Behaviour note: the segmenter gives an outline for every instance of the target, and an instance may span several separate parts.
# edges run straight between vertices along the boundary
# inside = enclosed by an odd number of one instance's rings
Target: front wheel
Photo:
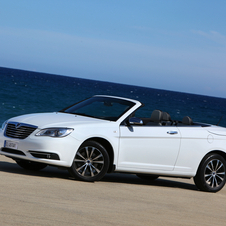
[[[85,181],[89,181],[91,182],[99,180],[107,173],[109,166],[109,156],[105,148],[100,144],[94,141],[87,141],[80,147],[75,156],[73,162],[72,166],[69,169],[69,171],[72,175],[73,176]]]
[[[47,165],[43,163],[36,162],[25,160],[16,160],[16,163],[21,167],[27,170],[32,170],[37,171],[45,168]]]
[[[224,187],[226,178],[226,162],[224,158],[218,154],[210,154],[205,157],[201,163],[197,172],[196,176],[194,177],[194,181],[196,185],[200,190],[204,191],[213,192],[217,192],[221,190]]]

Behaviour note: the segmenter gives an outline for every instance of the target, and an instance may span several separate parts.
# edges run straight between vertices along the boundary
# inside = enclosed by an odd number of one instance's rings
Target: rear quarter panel
[[[226,141],[225,136],[220,136],[211,134],[204,128],[206,127],[178,127],[181,133],[181,141],[180,150],[177,161],[175,167],[175,171],[183,171],[191,174],[191,176],[195,176],[196,173],[200,163],[206,154],[207,154],[212,151],[221,151],[226,152]]]

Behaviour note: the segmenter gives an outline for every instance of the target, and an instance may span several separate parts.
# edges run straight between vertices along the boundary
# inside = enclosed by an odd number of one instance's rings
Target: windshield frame
[[[65,108],[59,111],[59,112],[64,113],[77,115],[81,116],[94,118],[103,120],[112,121],[116,122],[116,121],[133,107],[136,105],[136,102],[131,101],[125,98],[119,98],[111,96],[103,96],[97,95],[99,96],[94,96],[92,97],[76,103]],[[95,104],[96,103],[101,103],[101,107],[109,113],[110,107],[112,107],[111,112],[112,115],[107,115],[103,116],[104,112],[98,109],[95,110],[99,110],[99,112],[96,116],[95,112],[90,113],[84,112],[83,113],[79,112],[79,110],[87,108],[92,107],[90,106]],[[116,108],[117,106],[121,108],[121,109]],[[118,111],[118,115],[117,113],[116,111]]]

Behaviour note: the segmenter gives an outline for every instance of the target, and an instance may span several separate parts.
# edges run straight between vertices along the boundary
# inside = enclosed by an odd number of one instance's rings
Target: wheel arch
[[[93,141],[97,142],[103,146],[106,150],[108,153],[110,161],[109,168],[107,172],[110,173],[114,171],[115,167],[113,163],[114,161],[114,153],[113,148],[110,142],[107,140],[103,138],[99,137],[94,137],[90,138],[86,140],[82,143],[82,146],[85,142],[89,141]]]
[[[200,162],[196,171],[196,175],[198,171],[202,162],[205,160],[208,155],[214,154],[218,154],[224,158],[226,162],[226,153],[224,151],[218,150],[213,150],[209,152],[202,158],[202,160]]]
[[[209,154],[218,154],[222,156],[225,160],[226,162],[226,153],[224,151],[218,150],[214,150],[208,153]]]
[[[217,192],[219,191],[224,187],[225,183],[225,178],[226,158],[226,154],[224,151],[218,150],[214,150],[209,152],[203,157],[203,158],[198,167],[196,174],[193,178],[194,182],[198,189],[202,191],[213,192]],[[211,165],[209,167],[208,165],[211,161]],[[218,166],[219,162],[220,160],[220,166],[219,164]]]

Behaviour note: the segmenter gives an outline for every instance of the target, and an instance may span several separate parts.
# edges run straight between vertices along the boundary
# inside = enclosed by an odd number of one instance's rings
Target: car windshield
[[[95,96],[93,97],[83,101],[64,109],[60,112],[68,113],[85,116],[101,119],[113,121],[117,121],[123,114],[135,105],[135,103],[126,100],[109,97],[105,97]]]

